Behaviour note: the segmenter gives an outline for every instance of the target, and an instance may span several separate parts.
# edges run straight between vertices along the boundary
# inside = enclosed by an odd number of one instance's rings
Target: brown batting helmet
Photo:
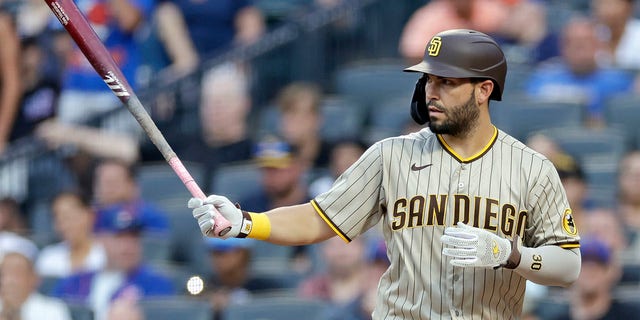
[[[419,72],[441,77],[460,78],[480,78],[493,80],[495,87],[489,99],[501,101],[507,70],[507,63],[503,52],[497,43],[490,36],[474,30],[462,29],[454,29],[441,32],[432,37],[425,50],[423,61],[403,70],[409,72]],[[411,114],[416,123],[423,124],[428,121],[428,113],[424,88],[426,80],[424,76],[417,81],[411,105]]]

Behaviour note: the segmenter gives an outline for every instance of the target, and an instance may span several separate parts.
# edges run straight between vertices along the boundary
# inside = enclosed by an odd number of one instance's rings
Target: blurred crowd
[[[427,40],[442,29],[471,28],[493,35],[505,50],[509,66],[504,101],[495,103],[496,112],[521,105],[577,107],[576,122],[551,126],[562,115],[541,112],[523,122],[496,115],[495,125],[520,139],[555,163],[565,187],[582,240],[583,269],[579,280],[568,290],[528,284],[525,306],[526,319],[618,319],[634,317],[640,308],[640,132],[635,124],[640,115],[640,4],[632,0],[417,0],[404,2],[340,0],[75,0],[136,91],[144,92],[143,101],[173,149],[206,193],[224,194],[247,210],[258,211],[305,202],[325,191],[376,139],[421,130],[409,118],[410,93],[416,80],[400,70],[422,59]],[[241,320],[239,309],[257,305],[256,300],[276,297],[297,303],[321,303],[320,319],[369,319],[378,279],[388,264],[385,245],[377,229],[347,245],[337,238],[317,245],[290,248],[253,241],[203,239],[185,204],[191,195],[127,113],[118,101],[84,57],[42,0],[0,0],[0,172],[8,173],[17,163],[39,160],[43,153],[56,165],[39,167],[31,164],[24,182],[26,194],[0,189],[0,319],[148,319],[164,305],[152,302],[185,299],[184,305],[164,303],[184,313],[202,309],[208,319]],[[279,46],[264,42],[283,39],[285,26],[298,26],[290,43]],[[27,143],[37,146],[32,159],[16,158],[13,154]]]

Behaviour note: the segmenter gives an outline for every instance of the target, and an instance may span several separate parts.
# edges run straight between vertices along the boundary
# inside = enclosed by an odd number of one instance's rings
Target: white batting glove
[[[192,209],[193,216],[198,222],[202,234],[208,237],[218,237],[226,239],[232,237],[246,237],[248,232],[241,232],[241,230],[251,230],[250,225],[251,221],[247,214],[231,203],[229,199],[223,196],[211,195],[205,199],[195,198],[191,198],[188,202],[188,208]],[[212,231],[215,224],[214,216],[214,207],[225,218],[231,223],[231,230],[222,236],[218,236]]]
[[[486,230],[466,225],[462,222],[458,222],[457,227],[446,227],[444,235],[440,238],[443,245],[442,253],[451,258],[450,263],[455,266],[464,267],[491,267],[495,268],[502,267],[513,269],[520,263],[520,251],[518,245],[520,245],[519,237],[516,237],[517,241],[512,242]]]

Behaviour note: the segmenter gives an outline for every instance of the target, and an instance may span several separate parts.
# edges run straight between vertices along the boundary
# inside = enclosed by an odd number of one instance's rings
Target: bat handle
[[[173,169],[179,177],[186,187],[194,197],[202,199],[206,199],[206,196],[190,174],[186,168],[177,156],[172,156],[168,162]],[[213,232],[217,235],[221,237],[223,236],[231,230],[231,226],[230,222],[226,219],[214,208],[214,219],[215,223],[213,227]]]

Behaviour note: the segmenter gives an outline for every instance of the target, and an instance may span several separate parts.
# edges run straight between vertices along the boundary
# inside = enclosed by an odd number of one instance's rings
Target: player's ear
[[[475,94],[478,104],[482,104],[488,101],[494,89],[496,89],[494,84],[492,80],[488,79],[484,79],[476,84],[475,89],[476,90]]]

